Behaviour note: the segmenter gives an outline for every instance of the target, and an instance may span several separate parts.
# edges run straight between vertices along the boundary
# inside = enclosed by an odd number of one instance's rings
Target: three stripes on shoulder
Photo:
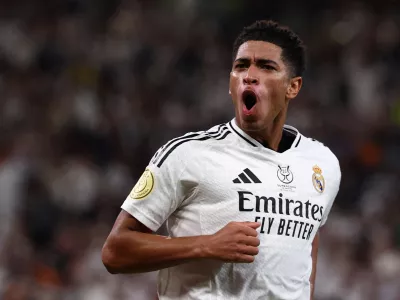
[[[226,125],[221,123],[215,131],[206,131],[195,133],[188,134],[171,140],[158,150],[152,159],[152,163],[156,165],[159,169],[169,155],[178,147],[183,144],[192,141],[203,141],[211,139],[220,140],[224,139],[231,133]]]

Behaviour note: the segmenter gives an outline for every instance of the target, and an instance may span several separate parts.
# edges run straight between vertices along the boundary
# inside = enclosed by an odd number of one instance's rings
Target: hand
[[[252,222],[231,222],[214,234],[209,236],[205,242],[206,253],[209,258],[221,260],[225,262],[250,263],[254,261],[255,257],[253,257],[259,253],[258,246],[260,245],[260,241],[257,237],[258,234],[256,230],[260,225],[260,223]]]

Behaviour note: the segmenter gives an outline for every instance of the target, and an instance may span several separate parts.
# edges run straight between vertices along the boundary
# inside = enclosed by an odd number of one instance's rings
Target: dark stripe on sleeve
[[[233,183],[241,183],[241,181],[237,178],[236,177],[233,181]]]
[[[192,141],[202,141],[207,140],[211,138],[210,136],[207,136],[199,138],[194,138],[182,140],[181,141],[177,143],[169,149],[167,153],[163,156],[159,162],[158,161],[157,167],[161,167],[161,166],[166,159],[172,152],[174,150],[180,145],[187,142]]]
[[[218,134],[221,129],[221,127],[225,125],[226,124],[221,124],[219,125],[217,130],[212,132],[205,132],[208,134]]]
[[[176,138],[171,140],[165,145],[157,156],[157,158],[155,158],[154,162],[155,164],[160,157],[161,157],[164,152],[168,150],[168,146],[169,147],[175,142],[187,139],[193,138],[201,135],[198,133],[193,133],[188,135]]]
[[[223,127],[222,127],[218,133],[214,133],[210,134],[211,133],[206,133],[206,134],[211,136],[213,137],[217,137],[221,135],[224,131],[228,130],[229,129],[225,126]]]
[[[301,134],[299,138],[299,139],[295,146],[296,148],[299,144],[301,139]]]
[[[228,131],[226,132],[220,137],[215,140],[222,140],[226,138],[226,136],[230,134],[232,132]]]
[[[244,171],[253,181],[255,183],[261,183],[261,181],[257,178],[255,174],[251,172],[247,167]]]
[[[257,146],[243,136],[237,131],[235,130],[231,123],[229,123],[229,124],[233,131],[235,131],[236,135],[237,134],[243,139],[247,142],[254,147],[255,147]]]
[[[157,159],[159,155],[162,151],[161,147],[155,154],[153,158],[151,160],[152,163],[154,164]]]
[[[245,183],[251,183],[251,181],[244,175],[246,174],[241,173],[240,175],[239,173],[239,178]]]

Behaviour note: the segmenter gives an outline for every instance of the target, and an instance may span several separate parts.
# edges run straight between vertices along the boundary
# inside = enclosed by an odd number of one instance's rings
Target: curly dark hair
[[[261,20],[255,22],[249,26],[245,27],[235,40],[233,47],[233,59],[235,61],[239,47],[244,43],[248,41],[263,41],[272,43],[282,48],[282,59],[289,67],[291,71],[291,75],[294,77],[302,75],[306,68],[306,53],[304,44],[297,34],[293,32],[290,28],[281,25],[276,22],[269,20]]]

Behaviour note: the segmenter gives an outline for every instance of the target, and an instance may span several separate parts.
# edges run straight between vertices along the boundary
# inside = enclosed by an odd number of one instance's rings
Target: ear
[[[286,94],[286,98],[289,100],[294,99],[298,94],[299,93],[302,86],[302,77],[295,77],[291,79],[290,80]]]

